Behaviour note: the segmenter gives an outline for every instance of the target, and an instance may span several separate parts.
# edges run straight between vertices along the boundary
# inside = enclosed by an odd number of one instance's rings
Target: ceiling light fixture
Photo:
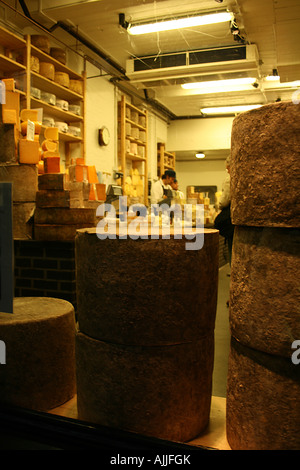
[[[280,77],[278,73],[277,69],[273,69],[272,75],[267,76],[264,78],[268,81],[279,81],[280,79]]]
[[[228,114],[226,115],[232,114],[236,114],[254,109],[260,108],[263,105],[259,104],[255,104],[257,105],[241,105],[233,106],[219,107],[203,108],[201,109],[201,113],[205,115],[215,115]]]
[[[199,152],[195,154],[195,157],[199,159],[201,159],[205,158],[205,154],[203,152]]]
[[[239,85],[252,85],[256,82],[256,78],[249,77],[245,77],[243,78],[232,79],[222,80],[216,80],[199,82],[187,83],[182,84],[181,87],[187,90],[196,89],[218,88],[223,87]]]
[[[142,23],[134,25],[129,24],[127,28],[128,33],[132,35],[137,35],[158,32],[170,30],[179,29],[212,24],[225,22],[232,21],[233,17],[233,13],[224,11],[204,15],[192,16],[184,17],[149,23]]]

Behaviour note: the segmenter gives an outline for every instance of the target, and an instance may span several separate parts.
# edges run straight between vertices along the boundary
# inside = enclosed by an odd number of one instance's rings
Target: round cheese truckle
[[[300,105],[292,102],[280,102],[265,105],[260,108],[242,113],[234,119],[232,128],[230,173],[231,177],[231,217],[233,225],[280,227],[300,227],[300,209],[299,190],[300,168]]]
[[[289,359],[260,352],[245,346],[232,339],[229,359],[226,408],[226,430],[228,443],[233,450],[300,450],[300,409],[299,405],[300,385],[300,366]]]
[[[217,230],[204,229],[204,242],[201,249],[188,251],[186,247],[186,238],[176,239],[171,233],[169,238],[149,239],[119,239],[118,235],[113,239],[99,239],[95,228],[78,230],[75,243],[77,287],[77,311],[80,330],[91,337],[105,341],[123,344],[150,345],[168,344],[196,340],[214,330],[216,310],[218,279],[218,259],[219,235]]]
[[[0,401],[8,404],[41,411],[49,410],[62,404],[72,398],[76,391],[75,368],[75,329],[74,308],[69,302],[60,299],[43,297],[20,297],[14,299],[13,308],[13,313],[0,313],[0,322],[1,340],[5,344],[6,356],[6,363],[0,365]]]
[[[300,259],[299,253],[300,235],[300,229],[251,227],[243,227],[237,226],[235,229],[231,269],[230,304],[230,326],[231,334],[239,341],[249,347],[275,355],[290,357],[292,344],[295,340],[300,339],[300,300],[299,281]]]
[[[164,346],[131,346],[102,342],[79,332],[76,336],[76,363],[78,418],[90,422],[169,440],[185,442],[199,435],[208,425],[210,412],[214,345],[214,334],[210,333],[198,341]]]

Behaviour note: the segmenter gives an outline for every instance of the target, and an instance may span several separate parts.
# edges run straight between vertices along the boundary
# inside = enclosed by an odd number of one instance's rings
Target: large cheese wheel
[[[20,120],[24,122],[28,120],[33,121],[38,121],[38,110],[36,109],[25,109],[25,108],[20,111]]]
[[[76,240],[77,293],[78,316],[81,331],[89,336],[106,341],[125,344],[168,344],[198,339],[214,329],[216,308],[218,281],[218,258],[219,236],[216,230],[204,230],[204,246],[197,250],[186,250],[186,243],[193,243],[183,235],[181,239],[175,239],[172,233],[169,240],[161,237],[157,239],[131,239],[129,235],[124,239],[115,238],[102,240],[98,238],[96,229],[79,230]]]
[[[66,53],[64,49],[56,47],[51,47],[50,50],[50,55],[54,58],[60,62],[65,65],[66,63]]]
[[[32,202],[36,201],[36,194],[38,187],[38,176],[37,169],[35,164],[29,165],[10,164],[8,165],[0,165],[0,181],[13,182],[13,194],[12,198],[14,202]]]
[[[55,68],[53,64],[52,63],[44,62],[40,62],[40,74],[50,80],[54,81],[55,75]]]
[[[300,409],[299,405],[300,387],[300,372],[299,365],[295,365],[290,358],[277,357],[257,351],[242,345],[233,339],[232,341],[229,359],[227,394],[226,427],[228,443],[233,450],[300,450]]]
[[[33,34],[35,35],[31,35],[31,41],[32,45],[42,50],[48,54],[50,53],[50,41],[48,37],[43,35],[37,35]]]
[[[69,74],[62,72],[56,71],[55,74],[55,82],[62,86],[69,88],[69,82],[70,84]]]
[[[230,326],[232,335],[243,344],[258,350],[273,354],[290,357],[291,353],[291,345],[294,340],[300,339],[300,299],[299,282],[300,260],[299,254],[300,236],[300,229],[242,227],[236,226],[235,230],[231,270],[230,305]]]
[[[82,95],[83,93],[83,82],[80,80],[70,79],[69,83],[69,87],[70,89],[78,94]]]
[[[230,167],[231,181],[231,215],[233,224],[251,226],[300,227],[300,211],[299,190],[300,168],[300,147],[299,143],[300,127],[300,105],[292,102],[280,102],[266,105],[258,109],[242,113],[233,121],[231,141],[231,163]]]
[[[6,364],[0,366],[0,398],[2,402],[37,410],[46,410],[56,407],[70,399],[74,396],[76,387],[75,378],[75,333],[74,308],[69,302],[59,299],[32,297],[14,299],[12,314],[0,313],[0,323],[1,339],[6,345]]]
[[[103,425],[175,441],[187,441],[195,437],[205,429],[209,421],[211,394],[211,381],[213,362],[214,339],[211,333],[195,342],[156,347],[146,347],[119,345],[98,341],[79,332],[76,336],[76,363],[78,418]]]

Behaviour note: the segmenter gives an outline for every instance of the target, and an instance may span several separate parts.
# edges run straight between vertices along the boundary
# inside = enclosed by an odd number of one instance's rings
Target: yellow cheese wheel
[[[45,140],[51,140],[58,141],[59,137],[58,128],[56,127],[46,127],[44,134]]]
[[[26,120],[37,121],[38,119],[38,110],[34,109],[22,109],[20,113],[20,117],[21,121],[28,121]]]
[[[40,75],[41,75],[50,80],[54,81],[55,75],[55,68],[53,64],[52,63],[44,62],[40,62]]]
[[[57,150],[57,142],[52,140],[49,140],[45,139],[42,143],[42,147],[41,145],[43,151],[47,151],[56,152]]]
[[[27,134],[27,130],[28,120],[21,123],[21,131],[22,135],[26,135]],[[40,134],[41,128],[41,123],[37,121],[31,121],[34,123],[35,127],[35,134],[38,135]]]
[[[62,72],[55,72],[55,76],[54,81],[60,85],[68,88],[70,83],[69,74]]]
[[[31,56],[30,61],[30,65],[31,71],[38,73],[39,73],[40,69],[39,63],[39,58],[34,56]]]

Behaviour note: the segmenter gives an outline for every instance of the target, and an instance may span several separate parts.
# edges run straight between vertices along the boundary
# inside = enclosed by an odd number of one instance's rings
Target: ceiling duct
[[[153,81],[187,77],[199,74],[211,74],[231,72],[238,72],[252,70],[258,68],[258,53],[256,45],[241,45],[234,46],[201,50],[164,54],[128,59],[126,63],[126,76],[133,82],[149,82]]]

